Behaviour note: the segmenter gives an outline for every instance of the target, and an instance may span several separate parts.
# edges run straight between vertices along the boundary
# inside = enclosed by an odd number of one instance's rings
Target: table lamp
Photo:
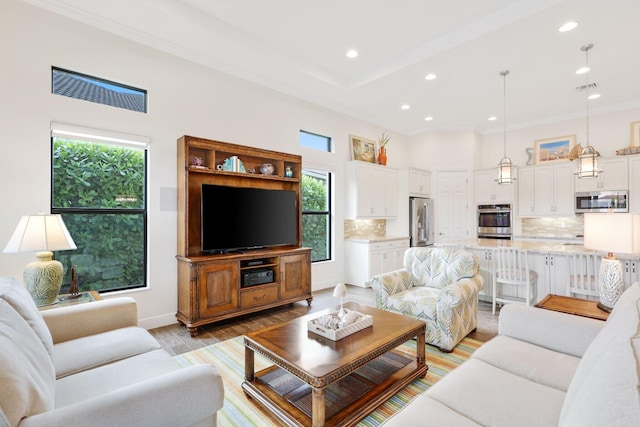
[[[339,319],[343,319],[346,314],[346,311],[344,310],[343,303],[343,299],[347,294],[347,289],[345,284],[343,283],[339,283],[334,289],[333,296],[335,297],[339,297],[341,302],[341,306],[340,310],[337,315]]]
[[[72,250],[77,248],[67,229],[61,216],[56,214],[40,214],[23,216],[3,251],[5,253],[13,253],[33,251],[37,251],[36,256],[39,260],[30,263],[24,268],[24,282],[27,289],[38,306],[54,304],[62,284],[63,267],[60,262],[52,259],[53,255],[52,251],[63,250]]]
[[[610,212],[606,213],[584,213],[584,248],[607,252],[607,256],[602,259],[600,267],[598,282],[600,300],[597,306],[605,311],[610,312],[624,290],[623,273],[622,265],[613,253],[626,254],[640,253],[640,214],[614,213]]]

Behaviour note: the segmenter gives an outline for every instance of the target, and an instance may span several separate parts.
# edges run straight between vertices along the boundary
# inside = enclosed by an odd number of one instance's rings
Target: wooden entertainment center
[[[306,299],[311,305],[311,248],[302,248],[301,193],[301,179],[302,169],[301,156],[188,136],[183,136],[178,141],[177,165],[178,193],[178,237],[177,241],[178,283],[178,305],[177,320],[188,328],[192,336],[197,336],[197,327],[237,316]],[[272,247],[220,254],[202,254],[201,206],[202,184],[294,191],[297,196],[298,213],[297,217],[298,245]],[[258,269],[268,272],[268,282],[243,287],[243,277],[248,277]],[[220,210],[229,201],[220,200]],[[255,209],[270,209],[266,206]],[[226,224],[218,224],[222,229]]]

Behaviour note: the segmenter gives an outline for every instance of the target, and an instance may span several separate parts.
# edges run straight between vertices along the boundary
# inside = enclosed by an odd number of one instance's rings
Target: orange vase
[[[378,163],[381,165],[386,165],[387,161],[386,147],[380,147],[378,158]]]

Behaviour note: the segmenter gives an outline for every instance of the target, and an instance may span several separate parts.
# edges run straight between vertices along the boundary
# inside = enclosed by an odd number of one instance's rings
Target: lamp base
[[[58,261],[52,259],[53,253],[46,251],[35,254],[39,261],[34,261],[28,264],[25,268],[23,276],[25,285],[35,302],[37,306],[43,306],[55,304],[62,284],[63,270],[62,264]]]
[[[600,302],[598,303],[598,307],[608,312],[610,312],[624,290],[623,273],[622,265],[619,260],[615,258],[611,259],[607,257],[602,259],[599,274],[599,288]]]

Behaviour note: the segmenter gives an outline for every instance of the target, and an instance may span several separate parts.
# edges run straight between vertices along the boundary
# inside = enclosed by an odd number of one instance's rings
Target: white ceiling
[[[507,69],[507,125],[509,129],[586,116],[586,96],[575,88],[585,84],[585,77],[574,73],[586,60],[580,46],[593,42],[594,48],[589,52],[590,82],[597,82],[600,99],[590,101],[590,114],[640,107],[640,0],[326,0],[25,0],[25,1],[132,40],[221,71],[370,122],[409,136],[434,130],[470,130],[482,133],[503,131],[503,80],[499,72]],[[559,33],[559,26],[570,19],[580,23],[572,32]],[[345,52],[356,48],[360,54],[356,59],[347,59]],[[435,81],[424,80],[427,73],[437,73]],[[410,105],[410,110],[400,110],[402,104]],[[498,120],[490,122],[488,116],[498,116]]]

